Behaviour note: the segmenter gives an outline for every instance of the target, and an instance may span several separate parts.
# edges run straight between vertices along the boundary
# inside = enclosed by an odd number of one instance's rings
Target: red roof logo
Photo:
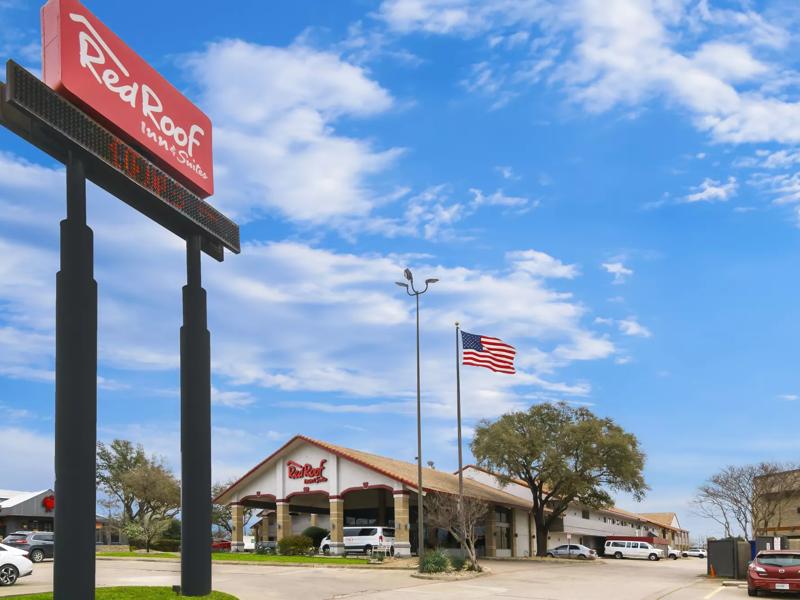
[[[46,512],[53,512],[55,505],[55,495],[49,495],[42,499],[42,505]]]

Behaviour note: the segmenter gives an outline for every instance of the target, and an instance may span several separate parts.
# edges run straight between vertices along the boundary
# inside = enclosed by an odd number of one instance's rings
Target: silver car
[[[595,550],[579,544],[565,544],[548,550],[547,555],[548,557],[559,558],[567,558],[588,559],[592,560],[597,558],[597,554]]]

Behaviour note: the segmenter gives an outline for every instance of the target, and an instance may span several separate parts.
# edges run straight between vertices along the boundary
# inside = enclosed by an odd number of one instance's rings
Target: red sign
[[[302,465],[294,461],[287,461],[288,478],[292,479],[303,479],[305,484],[309,484],[326,482],[329,480],[323,475],[325,467],[326,459],[322,459],[318,467],[314,467],[308,463]]]
[[[46,512],[52,512],[55,507],[55,499],[54,495],[48,495],[42,499],[41,503]]]
[[[210,119],[123,42],[77,0],[49,0],[42,10],[43,79],[47,85],[84,107],[118,133],[138,146],[201,197],[213,195],[212,132]]]

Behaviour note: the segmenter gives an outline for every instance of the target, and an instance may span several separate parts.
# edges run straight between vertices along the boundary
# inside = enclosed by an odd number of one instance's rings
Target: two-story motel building
[[[272,541],[301,532],[310,524],[330,529],[332,554],[344,554],[343,531],[344,526],[382,525],[395,527],[395,553],[402,556],[416,552],[417,464],[350,449],[298,435],[257,465],[222,493],[215,502],[231,506],[233,519],[232,551],[243,550],[244,508],[258,508],[261,521],[252,527],[261,541]],[[502,486],[492,474],[472,465],[464,468],[464,495],[486,501],[491,507],[480,530],[479,553],[489,557],[519,557],[532,555],[536,549],[535,531],[531,518],[532,503],[529,490],[519,481]],[[656,535],[656,524],[640,516],[616,509],[596,510],[570,507],[568,513],[551,532],[548,547],[566,542],[569,533],[573,542],[601,549],[605,536],[616,535],[668,537],[661,533],[685,534],[685,541],[670,541],[675,546],[688,546],[688,533],[678,528],[663,526]],[[423,493],[437,492],[458,494],[458,475],[424,467],[423,472]],[[447,543],[447,535],[426,527],[426,547]]]

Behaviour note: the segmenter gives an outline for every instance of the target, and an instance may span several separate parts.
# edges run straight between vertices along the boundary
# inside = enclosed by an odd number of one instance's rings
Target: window
[[[356,535],[363,536],[373,536],[377,535],[377,529],[375,528],[364,528],[360,530],[360,532]]]
[[[577,551],[580,549],[578,545],[570,545],[569,548],[572,551]]]
[[[343,535],[346,536],[354,536],[359,535],[360,529],[358,528],[349,528],[345,527],[343,531]]]
[[[626,547],[626,543],[624,542],[617,541],[613,541],[611,544],[612,547],[619,548],[624,548]]]
[[[395,537],[395,529],[391,528],[383,528],[383,535],[387,537]]]
[[[590,519],[590,511],[588,510],[582,510],[582,515],[581,515],[583,519]]]

